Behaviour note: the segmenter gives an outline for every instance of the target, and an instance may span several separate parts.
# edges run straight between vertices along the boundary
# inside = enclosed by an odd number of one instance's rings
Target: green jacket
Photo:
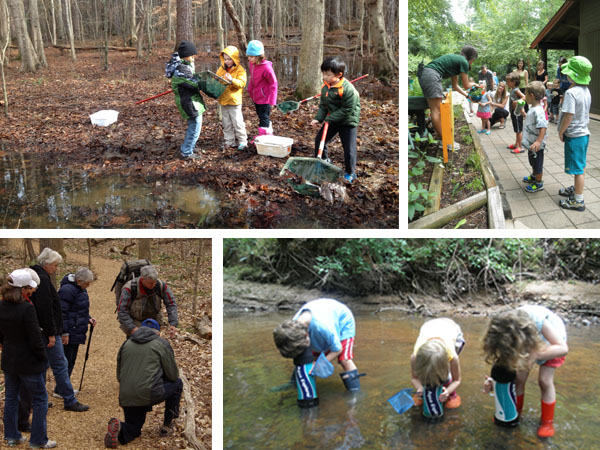
[[[168,341],[156,334],[153,329],[144,326],[139,328],[120,348],[117,359],[117,377],[120,383],[119,400],[120,406],[130,407],[139,406],[150,406],[164,401],[164,380],[175,382],[178,378],[178,370],[173,351]]]
[[[171,79],[171,83],[175,96],[175,101],[183,119],[187,120],[191,118],[195,118],[200,115],[205,111],[205,106],[200,90],[202,82],[194,75],[190,61],[183,61],[177,68]]]
[[[360,97],[358,92],[350,82],[343,77],[339,82],[334,85],[330,86],[324,82],[321,93],[319,108],[315,119],[321,122],[326,121],[334,125],[357,127],[360,117]]]

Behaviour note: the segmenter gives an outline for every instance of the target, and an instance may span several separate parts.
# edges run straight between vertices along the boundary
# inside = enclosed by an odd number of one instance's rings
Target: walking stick
[[[88,337],[88,342],[85,356],[81,379],[79,389],[80,393],[81,392],[83,379],[84,377],[85,369],[89,354],[90,345],[93,333],[94,327],[93,323],[89,325],[91,325],[89,339]]]

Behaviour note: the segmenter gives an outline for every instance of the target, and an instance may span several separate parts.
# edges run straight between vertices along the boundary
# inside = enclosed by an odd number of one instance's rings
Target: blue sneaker
[[[343,177],[345,182],[349,184],[352,184],[357,178],[356,174],[344,174],[344,176]]]
[[[544,187],[543,182],[539,182],[535,181],[533,183],[529,184],[525,187],[525,190],[530,193],[538,192],[539,191],[544,190]]]

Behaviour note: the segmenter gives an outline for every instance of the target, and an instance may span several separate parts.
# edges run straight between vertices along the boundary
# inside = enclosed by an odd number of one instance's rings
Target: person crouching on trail
[[[339,133],[344,152],[345,182],[352,183],[356,178],[356,150],[357,128],[360,118],[360,97],[358,92],[350,82],[344,78],[346,66],[344,62],[336,58],[327,58],[321,65],[323,81],[318,112],[311,124],[316,127],[319,123],[328,122],[329,126],[325,142],[322,158],[328,161],[327,148],[328,143]],[[317,156],[323,131],[322,127],[315,139],[315,156]]]
[[[247,78],[246,71],[239,61],[239,50],[234,46],[227,46],[220,54],[221,65],[217,71],[217,75],[222,77],[231,82],[218,100],[222,110],[222,121],[224,137],[224,143],[223,148],[236,146],[236,138],[238,143],[237,149],[241,151],[246,149],[247,145],[247,136],[245,124],[242,112],[242,99],[243,89],[246,85]]]
[[[171,79],[172,88],[175,95],[175,102],[183,119],[187,121],[188,126],[184,140],[180,150],[180,158],[184,160],[190,160],[197,159],[201,157],[198,153],[194,153],[195,146],[201,131],[202,123],[202,115],[205,110],[205,106],[200,90],[199,82],[195,75],[194,59],[197,52],[195,45],[188,41],[183,40],[178,47],[177,52],[173,54],[171,60],[167,63],[166,76]]]
[[[161,312],[161,299],[166,307],[170,334],[174,336],[178,322],[178,312],[176,303],[172,292],[165,282],[158,279],[158,274],[154,266],[148,265],[140,268],[140,277],[130,280],[123,286],[118,306],[118,319],[122,330],[128,337],[135,333],[143,320],[151,318],[163,324],[165,323]]]
[[[456,391],[461,382],[461,373],[459,355],[465,343],[460,326],[449,318],[440,318],[427,321],[422,325],[410,359],[411,367],[411,381],[416,390],[414,398],[416,406],[423,405],[423,388],[431,388],[439,386],[443,386],[439,399],[446,409],[453,409],[461,406],[461,399]]]
[[[337,358],[344,371],[340,376],[347,390],[356,391],[360,389],[360,381],[357,367],[353,361],[353,350],[355,335],[355,322],[353,314],[347,306],[336,300],[323,298],[311,301],[302,306],[292,319],[285,321],[274,329],[274,341],[282,356],[288,358],[295,358],[303,354],[308,347],[316,356],[325,351],[327,360],[331,363]]]
[[[152,410],[152,406],[164,402],[165,408],[163,423],[159,430],[160,436],[170,436],[173,431],[173,420],[179,416],[180,401],[183,388],[173,350],[168,341],[160,336],[160,326],[155,319],[145,319],[141,325],[121,347],[117,359],[117,376],[120,385],[119,394],[119,403],[123,410],[125,418],[124,423],[114,417],[109,420],[104,442],[107,448],[117,448],[119,444],[124,445],[139,437],[146,418],[146,413]]]

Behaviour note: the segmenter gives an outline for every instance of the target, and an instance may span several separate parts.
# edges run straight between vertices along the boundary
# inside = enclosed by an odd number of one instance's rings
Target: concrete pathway
[[[523,188],[527,185],[520,180],[531,172],[527,152],[513,155],[507,146],[515,142],[515,136],[509,116],[504,129],[498,129],[499,124],[495,124],[489,136],[483,133],[476,135],[475,139],[479,139],[486,153],[501,191],[507,228],[527,228],[540,229],[581,228],[585,229],[600,228],[600,120],[590,120],[589,128],[591,133],[587,156],[587,164],[585,178],[584,200],[586,208],[584,212],[565,210],[558,205],[559,200],[565,198],[558,195],[558,190],[562,187],[567,187],[573,184],[573,176],[564,173],[564,145],[558,138],[557,124],[549,123],[546,142],[547,146],[544,163],[544,190],[534,193],[529,193]],[[482,122],[475,114],[471,117],[467,115],[467,119],[479,130]],[[468,111],[466,100],[458,93],[453,98],[464,99],[464,110]]]

